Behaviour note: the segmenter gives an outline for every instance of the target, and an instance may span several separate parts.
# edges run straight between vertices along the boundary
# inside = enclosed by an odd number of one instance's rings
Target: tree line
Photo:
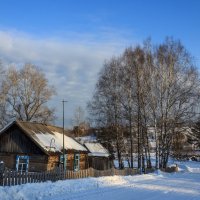
[[[126,157],[130,168],[134,168],[134,159],[137,158],[137,166],[139,169],[146,167],[166,168],[174,142],[179,132],[180,128],[188,126],[198,118],[198,111],[200,96],[200,78],[198,70],[193,58],[179,40],[175,40],[172,38],[167,38],[164,42],[158,45],[152,44],[151,40],[147,40],[141,45],[125,49],[122,55],[110,59],[106,61],[99,75],[93,96],[88,105],[89,111],[95,125],[101,130],[100,139],[109,145],[114,146],[119,164],[119,168],[123,168],[123,158]],[[151,137],[153,136],[155,143],[154,153],[155,155],[155,165],[152,161]]]

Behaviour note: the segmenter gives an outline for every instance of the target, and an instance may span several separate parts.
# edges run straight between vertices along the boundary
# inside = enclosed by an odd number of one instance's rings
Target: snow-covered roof
[[[63,146],[63,129],[60,127],[58,127],[41,123],[31,122],[16,121],[11,123],[2,130],[1,130],[0,134],[4,132],[11,126],[15,124],[20,128],[21,128],[26,135],[43,150],[46,152],[62,152]],[[89,151],[86,148],[70,136],[67,136],[67,132],[65,129],[64,140],[64,144],[65,150],[85,151]]]
[[[86,143],[90,143],[93,142],[91,143],[97,142],[97,140],[96,136],[92,135],[87,135],[89,136],[76,137],[75,139],[81,143],[82,144]]]
[[[87,155],[91,156],[104,157],[109,157],[109,153],[106,148],[105,148],[99,143],[85,143],[85,147],[86,146],[90,153]]]
[[[48,151],[52,151],[54,152],[59,151],[61,152],[63,148],[63,136],[61,133],[52,131],[53,134],[49,133],[41,133],[43,132],[34,133],[34,138],[44,149]],[[79,151],[87,151],[85,147],[84,146],[80,144],[72,138],[68,136],[64,135],[64,146],[66,150],[70,150],[71,149]]]

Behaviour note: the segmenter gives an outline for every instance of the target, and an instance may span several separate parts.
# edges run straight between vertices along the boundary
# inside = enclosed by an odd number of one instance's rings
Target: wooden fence
[[[132,169],[128,168],[121,170],[116,169],[114,168],[107,170],[96,170],[92,168],[89,168],[89,169],[77,171],[78,172],[70,171],[64,171],[61,169],[57,169],[52,171],[40,172],[19,172],[8,170],[6,170],[2,173],[0,173],[0,186],[10,186],[23,184],[28,183],[35,183],[49,181],[53,181],[69,179],[74,179],[90,177],[111,176],[116,175],[120,175],[124,176],[129,175],[133,175],[138,174],[138,169]]]

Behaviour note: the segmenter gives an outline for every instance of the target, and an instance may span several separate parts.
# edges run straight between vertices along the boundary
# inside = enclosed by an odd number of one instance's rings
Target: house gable
[[[27,154],[44,154],[40,148],[19,128],[17,124],[12,124],[12,125],[2,132],[0,136],[0,152],[3,153],[10,153]]]

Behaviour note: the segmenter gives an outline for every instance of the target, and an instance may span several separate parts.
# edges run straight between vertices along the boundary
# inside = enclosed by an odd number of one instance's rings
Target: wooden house
[[[0,161],[4,162],[6,167],[14,170],[21,171],[43,171],[55,169],[56,167],[63,166],[68,170],[75,170],[84,169],[88,168],[88,150],[82,145],[73,138],[68,136],[67,132],[65,130],[64,139],[64,154],[65,159],[63,159],[63,129],[55,126],[32,122],[14,121],[0,131]],[[65,161],[63,164],[63,160]]]

